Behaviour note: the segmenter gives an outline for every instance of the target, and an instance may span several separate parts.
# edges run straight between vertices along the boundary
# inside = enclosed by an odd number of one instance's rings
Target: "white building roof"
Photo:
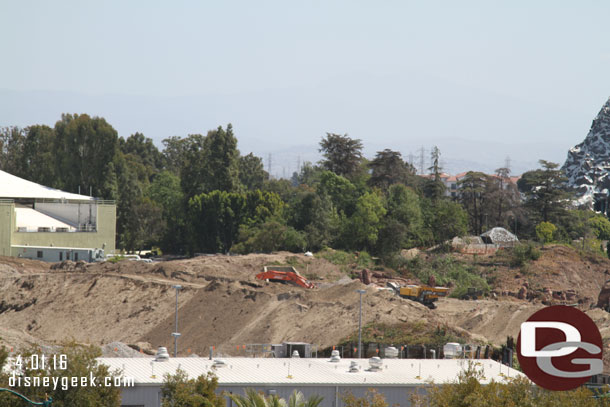
[[[84,195],[75,194],[44,186],[18,177],[3,171],[0,171],[0,198],[11,198],[15,199],[19,198],[36,199],[59,199],[87,201],[94,199]]]
[[[76,229],[70,225],[33,209],[31,208],[27,208],[15,207],[16,219],[16,226],[21,232],[21,228],[25,228],[25,231],[38,231],[38,227],[43,227],[50,228],[50,230],[54,231],[58,228],[65,228],[69,231],[75,231]]]
[[[425,385],[432,381],[437,384],[453,382],[472,362],[483,374],[482,383],[486,384],[493,380],[500,383],[507,377],[524,376],[520,372],[490,359],[469,360],[459,359],[384,359],[381,371],[369,371],[369,361],[365,359],[343,359],[335,364],[328,359],[264,358],[222,358],[226,365],[219,368],[212,368],[214,361],[207,358],[188,357],[184,358],[171,358],[165,361],[156,361],[153,357],[147,358],[98,358],[99,362],[109,366],[111,371],[122,370],[122,376],[134,378],[136,385],[162,385],[165,373],[174,374],[178,368],[184,370],[192,379],[211,371],[218,377],[220,386],[241,385],[251,386],[260,385],[288,386],[293,385],[334,385],[415,386]],[[352,360],[361,367],[357,373],[348,372]]]

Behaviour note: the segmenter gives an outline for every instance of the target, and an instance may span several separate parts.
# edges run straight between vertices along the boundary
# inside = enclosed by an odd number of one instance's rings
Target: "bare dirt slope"
[[[2,258],[0,273],[0,332],[6,344],[15,347],[39,338],[50,344],[70,340],[100,344],[116,341],[131,343],[144,341],[156,346],[171,346],[174,328],[175,283],[183,286],[179,296],[179,330],[183,335],[179,342],[181,352],[204,353],[211,345],[227,351],[247,343],[278,342],[285,340],[309,341],[320,346],[331,346],[352,332],[358,324],[359,295],[354,290],[365,287],[360,282],[348,280],[336,267],[324,260],[283,253],[275,255],[215,256],[149,264],[124,261],[116,264],[59,264],[52,267],[38,262],[33,266]],[[363,298],[363,322],[376,321],[390,322],[423,320],[440,323],[434,312],[421,305],[370,287]],[[312,269],[321,278],[318,289],[308,290],[286,284],[261,282],[254,277],[267,264],[286,263],[287,257],[298,264],[302,272]]]
[[[521,300],[511,296],[473,301],[441,299],[436,310],[430,310],[419,304],[349,279],[340,268],[322,259],[286,253],[268,255],[255,254],[243,256],[204,256],[191,259],[152,263],[123,261],[118,263],[84,264],[65,263],[55,265],[22,259],[0,258],[0,336],[5,345],[16,347],[31,343],[52,344],[71,339],[102,345],[118,341],[127,343],[148,342],[152,347],[163,346],[173,348],[175,290],[171,286],[178,283],[183,286],[179,296],[179,353],[207,354],[210,345],[223,353],[234,354],[243,351],[243,345],[251,343],[275,343],[287,340],[312,342],[321,347],[333,346],[357,329],[359,297],[355,289],[368,288],[363,300],[363,323],[374,322],[388,323],[425,321],[435,326],[446,325],[475,341],[503,344],[507,336],[517,336],[521,322],[543,305],[540,299]],[[558,246],[544,248],[542,257],[523,268],[496,265],[491,257],[488,273],[496,276],[496,291],[518,291],[525,283],[530,289],[575,290],[579,299],[596,297],[610,267],[610,261],[598,258],[582,258],[572,249]],[[261,282],[254,277],[265,265],[293,263],[302,274],[319,276],[319,289],[309,290],[287,284]],[[610,314],[598,309],[589,311],[604,335],[610,342]],[[581,307],[588,310],[589,303],[584,302]]]

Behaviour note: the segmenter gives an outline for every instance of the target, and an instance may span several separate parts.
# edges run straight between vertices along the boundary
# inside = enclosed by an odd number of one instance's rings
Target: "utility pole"
[[[362,337],[361,333],[362,329],[362,296],[366,291],[367,290],[359,289],[361,290],[356,290],[360,295],[359,317],[359,327],[358,332],[359,330],[358,349],[358,358],[361,358],[362,351]]]
[[[178,337],[181,335],[178,331],[178,298],[179,290],[183,287],[180,285],[171,286],[176,289],[175,313],[175,332],[171,333],[174,338],[174,357],[177,357],[177,355]]]

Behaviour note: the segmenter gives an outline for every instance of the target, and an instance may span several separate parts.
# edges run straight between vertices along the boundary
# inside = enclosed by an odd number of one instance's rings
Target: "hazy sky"
[[[426,164],[431,146],[439,145],[446,168],[453,172],[469,169],[492,170],[502,165],[508,154],[516,173],[535,167],[539,158],[564,163],[568,149],[583,140],[594,117],[610,94],[610,3],[603,1],[371,1],[50,1],[0,1],[0,125],[54,124],[63,112],[84,113],[105,117],[124,138],[139,130],[158,144],[168,136],[198,133],[232,122],[242,153],[254,152],[266,159],[271,152],[274,175],[291,174],[299,161],[318,159],[317,144],[326,132],[346,133],[363,141],[367,157],[384,148],[400,150],[405,158],[418,157],[420,148],[425,148]]]

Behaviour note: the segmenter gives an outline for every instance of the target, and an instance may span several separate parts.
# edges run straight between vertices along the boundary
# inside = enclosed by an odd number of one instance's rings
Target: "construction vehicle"
[[[397,292],[399,296],[419,302],[431,309],[435,309],[436,307],[434,303],[438,298],[447,296],[450,288],[440,287],[434,287],[423,285],[408,285],[399,287]]]
[[[292,267],[274,266],[265,266],[264,271],[256,275],[256,278],[260,280],[264,280],[284,282],[289,282],[308,289],[315,288],[315,284],[309,281],[298,273],[297,270]]]
[[[483,291],[479,289],[477,289],[473,287],[469,287],[466,293],[462,294],[459,299],[466,300],[471,300],[469,299],[476,300],[483,296]]]

